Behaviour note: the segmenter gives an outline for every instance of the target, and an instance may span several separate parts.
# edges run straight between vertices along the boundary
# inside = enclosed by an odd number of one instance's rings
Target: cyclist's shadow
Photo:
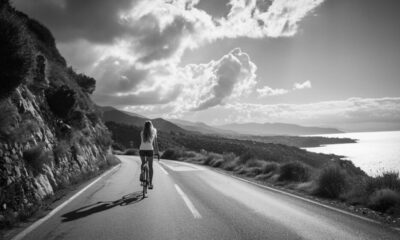
[[[77,219],[85,217],[98,212],[104,211],[117,206],[124,206],[132,204],[139,202],[144,199],[141,191],[137,191],[130,194],[128,194],[124,196],[120,199],[113,201],[102,201],[82,207],[80,208],[64,214],[61,216],[63,217],[62,222],[66,222],[73,221]]]

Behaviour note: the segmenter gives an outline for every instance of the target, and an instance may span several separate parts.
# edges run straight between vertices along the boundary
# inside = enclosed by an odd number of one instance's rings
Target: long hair
[[[155,130],[153,126],[151,121],[146,121],[144,125],[143,131],[142,133],[143,141],[145,142],[149,142],[153,139],[155,134]]]

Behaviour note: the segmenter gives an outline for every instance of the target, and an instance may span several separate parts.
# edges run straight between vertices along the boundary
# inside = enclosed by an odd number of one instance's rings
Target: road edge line
[[[345,210],[324,204],[325,203],[318,202],[314,200],[303,197],[272,187],[260,184],[252,181],[229,174],[219,170],[215,169],[207,168],[210,170],[233,178],[262,188],[272,191],[276,192],[292,197],[311,203],[331,210],[360,219],[366,221],[384,226],[386,226],[393,230],[400,232],[400,228],[395,227],[388,225],[385,224],[377,220],[372,219],[355,214]],[[187,163],[190,164],[194,164],[192,163]]]
[[[174,184],[176,189],[178,193],[184,201],[189,210],[191,211],[194,217],[194,218],[199,219],[203,217],[201,215],[195,207],[194,205],[187,196],[181,189],[177,184]]]
[[[36,221],[27,228],[22,231],[12,238],[10,239],[13,240],[19,240],[23,239],[23,238],[42,224],[54,215],[64,207],[89,188],[99,181],[101,179],[116,169],[116,168],[121,166],[121,163],[118,164],[111,169],[104,173],[100,176],[75,194],[64,202],[58,206],[45,216],[42,218]]]

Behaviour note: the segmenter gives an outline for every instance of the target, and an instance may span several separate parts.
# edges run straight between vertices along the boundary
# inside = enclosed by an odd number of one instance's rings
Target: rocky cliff
[[[77,74],[72,68],[68,67],[63,57],[59,54],[53,37],[50,31],[40,23],[17,11],[11,7],[8,1],[0,0],[0,185],[0,228],[8,226],[19,220],[26,218],[39,208],[45,198],[51,197],[58,190],[96,173],[112,164],[107,156],[111,142],[110,134],[98,114],[90,98],[95,86],[95,80],[82,74]]]

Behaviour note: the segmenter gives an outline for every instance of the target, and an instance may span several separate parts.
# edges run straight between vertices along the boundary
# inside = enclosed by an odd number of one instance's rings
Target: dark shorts
[[[145,157],[153,157],[153,150],[140,150],[139,153],[140,156]]]

